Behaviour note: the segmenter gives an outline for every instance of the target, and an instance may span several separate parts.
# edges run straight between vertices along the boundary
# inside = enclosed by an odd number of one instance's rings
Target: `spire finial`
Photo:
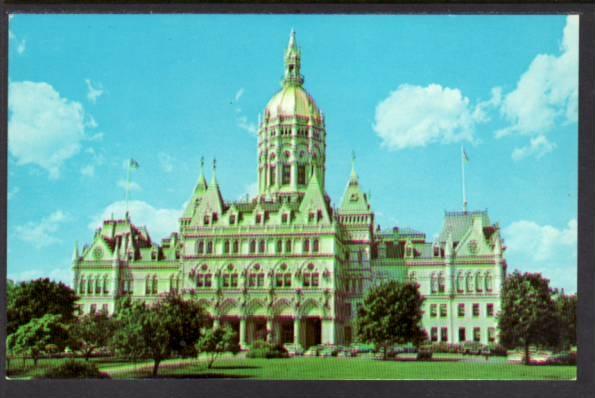
[[[355,183],[356,183],[357,179],[357,174],[355,168],[355,162],[356,158],[355,151],[352,151],[352,168],[351,173],[350,182]]]
[[[284,79],[282,83],[284,85],[294,85],[301,86],[304,81],[303,77],[300,72],[301,68],[301,56],[300,51],[297,45],[295,30],[292,28],[290,35],[288,46],[285,55],[285,72]]]
[[[212,165],[213,173],[217,172],[216,171],[216,158],[213,158],[213,167]]]
[[[204,169],[204,156],[201,156],[200,162],[201,166],[201,171],[205,170]]]

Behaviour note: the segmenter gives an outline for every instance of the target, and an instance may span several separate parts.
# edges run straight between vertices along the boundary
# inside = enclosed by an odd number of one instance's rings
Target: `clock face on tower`
[[[97,260],[98,260],[102,259],[103,255],[103,251],[101,247],[96,247],[93,251],[93,257]]]

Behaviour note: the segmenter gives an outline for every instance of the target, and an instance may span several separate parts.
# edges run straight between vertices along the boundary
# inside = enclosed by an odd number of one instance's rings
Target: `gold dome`
[[[270,119],[276,119],[280,116],[289,117],[305,117],[317,120],[321,118],[320,110],[311,95],[302,87],[298,85],[285,85],[280,91],[271,98],[265,109],[265,120]]]

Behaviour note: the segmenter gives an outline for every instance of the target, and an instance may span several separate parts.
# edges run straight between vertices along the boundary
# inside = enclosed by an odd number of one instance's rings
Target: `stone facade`
[[[214,163],[210,183],[206,181],[202,163],[199,179],[180,221],[180,229],[159,244],[152,241],[147,230],[132,223],[128,215],[123,219],[104,221],[91,243],[73,254],[74,285],[78,294],[81,312],[105,311],[112,314],[116,298],[126,295],[150,303],[171,291],[200,300],[215,325],[225,323],[236,329],[242,347],[260,338],[306,346],[322,343],[347,344],[353,341],[355,315],[367,289],[379,281],[391,279],[416,281],[425,300],[423,324],[431,340],[452,342],[475,341],[486,343],[497,340],[495,316],[500,308],[500,288],[506,267],[498,224],[490,223],[487,212],[446,212],[442,234],[433,242],[427,242],[425,234],[407,229],[380,230],[376,225],[368,196],[362,191],[354,162],[341,206],[334,209],[325,190],[326,133],[324,116],[303,86],[300,51],[292,32],[285,56],[285,74],[280,91],[270,101],[259,124],[258,157],[258,196],[231,203],[221,197]]]

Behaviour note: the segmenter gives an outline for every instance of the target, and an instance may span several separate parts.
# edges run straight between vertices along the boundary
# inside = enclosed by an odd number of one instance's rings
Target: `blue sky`
[[[253,191],[256,178],[256,126],[258,114],[278,89],[283,70],[282,58],[291,28],[296,29],[306,87],[327,117],[327,189],[335,204],[339,203],[350,172],[351,152],[356,151],[358,173],[365,190],[372,193],[372,206],[383,229],[395,225],[422,230],[430,241],[440,231],[445,210],[462,210],[460,149],[463,144],[471,159],[466,168],[469,207],[473,210],[488,209],[492,220],[502,226],[510,268],[544,273],[556,287],[576,291],[577,146],[578,18],[563,16],[452,16],[132,15],[15,15],[10,19],[9,80],[8,276],[18,280],[46,275],[69,282],[73,242],[90,243],[94,228],[105,215],[122,215],[127,161],[132,156],[141,166],[133,175],[130,205],[133,221],[146,224],[157,239],[176,229],[177,217],[196,183],[201,156],[217,159],[217,176],[225,199],[234,200]]]

